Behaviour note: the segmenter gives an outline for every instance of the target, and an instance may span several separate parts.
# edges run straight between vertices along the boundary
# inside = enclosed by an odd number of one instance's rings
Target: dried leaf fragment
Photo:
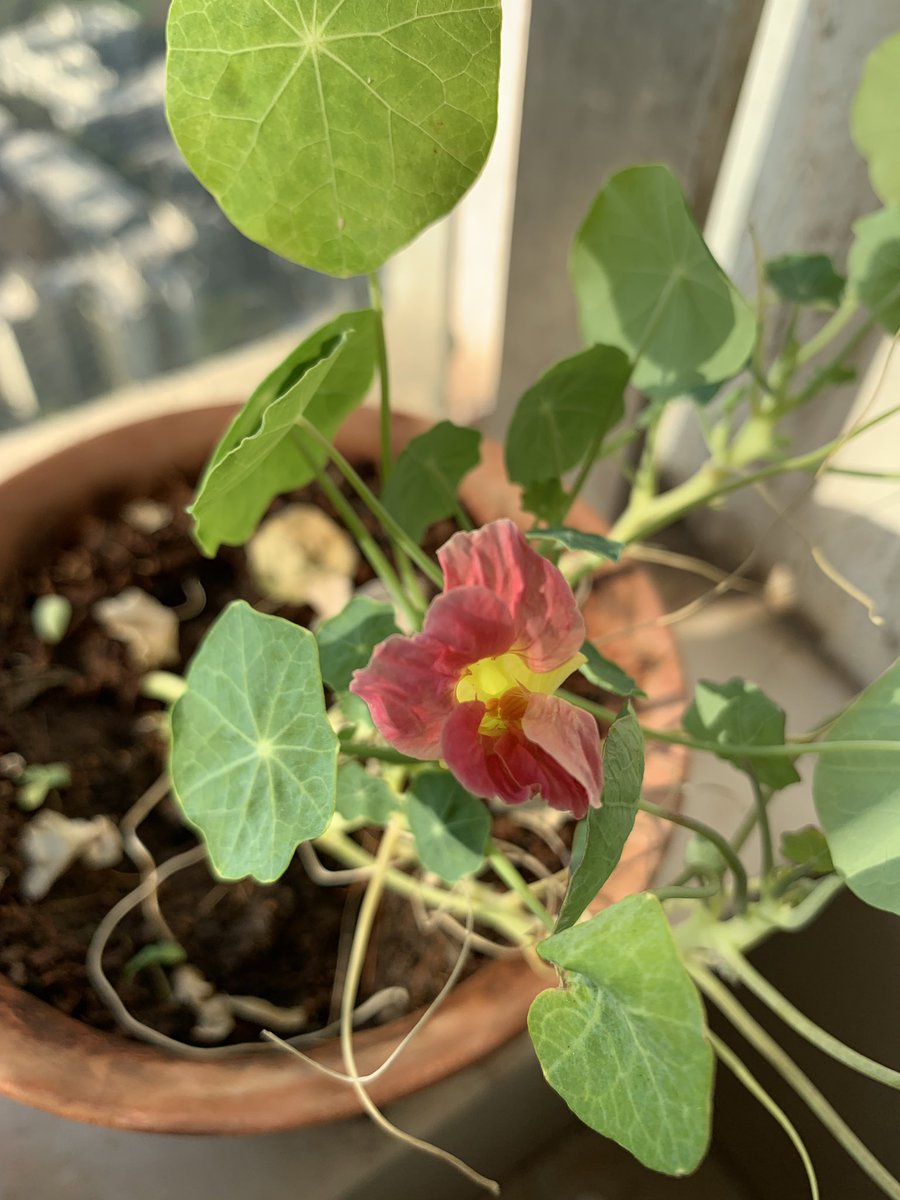
[[[139,588],[129,587],[116,596],[103,599],[93,604],[92,615],[111,637],[125,643],[133,665],[139,669],[148,670],[177,663],[179,655],[178,637],[179,623],[176,613]]]

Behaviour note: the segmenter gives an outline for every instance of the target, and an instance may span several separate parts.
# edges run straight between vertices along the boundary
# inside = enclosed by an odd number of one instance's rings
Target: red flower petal
[[[472,533],[455,533],[437,553],[445,578],[445,593],[451,593],[453,589],[476,586],[485,588],[501,600],[509,610],[516,634],[511,650],[521,654],[532,670],[542,672],[553,670],[578,652],[585,639],[584,622],[569,586],[557,568],[531,548],[516,525],[511,520],[498,520]]]
[[[424,622],[424,634],[441,643],[446,648],[442,656],[445,662],[459,663],[459,672],[482,659],[507,653],[515,639],[515,629],[508,609],[496,595],[480,586],[458,588],[438,595],[431,603]]]
[[[431,759],[439,757],[443,725],[455,704],[455,689],[460,669],[443,661],[444,646],[425,634],[412,637],[394,634],[376,648],[367,667],[355,672],[349,690],[366,702],[376,726],[385,739],[402,752],[418,758]]]
[[[520,804],[537,794],[553,808],[570,812],[579,819],[585,816],[590,806],[599,804],[602,775],[598,730],[591,716],[555,697],[532,694],[520,728],[512,727],[500,737],[489,737],[478,732],[486,707],[478,700],[456,706],[444,728],[441,752],[451,771],[471,793],[487,798],[496,796],[508,804]]]

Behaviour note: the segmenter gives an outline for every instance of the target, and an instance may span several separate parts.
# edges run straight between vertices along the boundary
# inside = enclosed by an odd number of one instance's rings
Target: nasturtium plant
[[[541,992],[531,1006],[528,1019],[529,1030],[546,1079],[584,1123],[622,1145],[647,1166],[670,1175],[688,1174],[700,1164],[709,1143],[713,1054],[705,1035],[704,1013],[697,991],[682,963],[660,903],[655,897],[645,893],[624,899],[588,921],[550,936],[538,945],[538,954],[563,972],[562,987]]]
[[[420,542],[431,524],[461,511],[458,493],[459,483],[479,463],[481,435],[477,431],[441,421],[425,432],[412,439],[397,458],[382,492],[381,500],[387,510],[416,542]]]
[[[816,767],[813,786],[814,802],[836,867],[856,896],[875,907],[900,915],[900,660],[862,692],[830,726],[824,740],[827,746],[835,743],[835,750],[821,756]],[[841,742],[854,744],[843,751],[836,749]]]
[[[344,419],[362,402],[372,380],[375,358],[373,312],[367,309],[338,316],[311,334],[262,382],[231,423],[207,464],[192,506],[196,538],[203,551],[212,557],[221,544],[240,544],[249,539],[273,497],[308,483],[324,460],[323,449],[309,440],[299,443],[295,426],[298,418],[305,417],[324,435],[331,439]]]
[[[374,648],[388,637],[398,632],[393,607],[364,595],[355,595],[341,612],[323,622],[316,631],[319,648],[322,676],[326,684],[336,692],[343,692],[348,688],[354,671],[365,666],[370,659]]]
[[[590,642],[586,642],[581,648],[586,660],[579,669],[582,675],[596,686],[608,692],[624,697],[645,696],[645,692],[641,689],[634,679],[615,663],[606,657]]]
[[[577,529],[566,527],[547,526],[529,530],[526,536],[533,542],[549,542],[566,550],[590,553],[600,559],[618,561],[624,549],[623,544],[600,534],[585,532]]]
[[[407,800],[407,812],[410,828],[415,839],[418,854],[424,867],[451,884],[479,869],[483,862],[490,831],[490,815],[484,803],[472,796],[446,771],[423,771],[414,779]]]
[[[350,822],[360,821],[374,825],[384,825],[398,806],[398,798],[381,775],[369,772],[359,762],[351,761],[340,765],[337,774],[336,807],[341,817]]]
[[[634,712],[629,703],[611,725],[604,744],[603,759],[604,780],[600,807],[592,809],[578,827],[570,864],[569,885],[554,928],[557,933],[573,925],[599,893],[619,861],[627,839],[634,825],[643,777],[644,763],[643,736]]]
[[[862,218],[853,225],[855,237],[848,256],[848,278],[852,294],[875,315],[884,329],[893,336],[900,328],[900,202]]]
[[[449,211],[471,185],[485,162],[496,124],[500,39],[500,0],[443,0],[437,5],[408,0],[245,0],[233,11],[215,0],[173,0],[168,21],[167,114],[176,140],[189,166],[241,232],[282,256],[318,271],[341,277],[373,271],[426,226]]]
[[[324,832],[334,814],[338,741],[327,719],[316,642],[312,632],[279,618],[258,613],[241,601],[235,601],[217,619],[191,663],[187,675],[187,690],[173,707],[170,767],[173,786],[187,820],[201,832],[213,868],[224,880],[248,877],[271,883],[283,873],[299,844]]]
[[[846,281],[835,269],[830,257],[822,254],[786,255],[765,264],[766,279],[781,300],[787,303],[814,307],[833,308],[838,306],[842,298]]]
[[[646,393],[672,396],[734,375],[748,359],[755,338],[756,324],[751,309],[714,260],[692,218],[680,186],[667,167],[660,165],[630,167],[613,175],[598,194],[575,239],[569,265],[585,342],[618,346],[635,364],[631,382]]]
[[[607,432],[622,419],[624,412],[624,392],[632,367],[625,353],[613,346],[596,345],[554,365],[520,399],[510,423],[505,442],[506,469],[511,480],[525,485],[558,480],[582,460],[587,445],[593,443],[598,451]]]
[[[880,43],[867,58],[851,112],[851,128],[856,145],[868,163],[872,186],[886,204],[900,204],[900,107],[897,102],[897,81],[900,77],[900,31]]]
[[[743,679],[735,678],[721,684],[704,680],[697,683],[693,702],[685,713],[683,723],[685,730],[700,741],[717,745],[715,753],[756,778],[762,784],[774,790],[785,788],[798,781],[799,776],[787,751],[782,754],[753,755],[753,747],[770,749],[783,747],[785,742],[785,712],[754,684]]]

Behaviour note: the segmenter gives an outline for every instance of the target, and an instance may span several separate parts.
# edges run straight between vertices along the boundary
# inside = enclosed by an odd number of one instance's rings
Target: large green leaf
[[[743,367],[751,351],[756,329],[753,313],[714,260],[692,218],[680,186],[666,166],[648,164],[620,171],[601,189],[573,244],[570,266],[585,341],[619,346],[636,364],[632,382],[646,392],[671,396],[733,375]]]
[[[447,771],[429,770],[415,776],[408,798],[407,816],[421,864],[450,884],[478,870],[484,860],[486,846],[490,830],[490,815],[484,802],[473,797]]]
[[[893,334],[900,330],[900,203],[862,218],[853,224],[855,239],[848,256],[848,277],[852,292],[878,319],[887,332]]]
[[[607,431],[622,418],[624,411],[623,395],[631,370],[628,358],[617,347],[597,345],[554,365],[521,397],[513,415],[506,437],[505,456],[508,475],[513,481],[526,485],[560,478],[579,463],[593,442],[600,444]]]
[[[428,224],[449,211],[473,182],[486,158],[495,130],[500,38],[500,0],[256,0],[173,0],[168,25],[167,112],[175,138],[189,165],[235,225],[250,238],[303,265],[341,277],[372,271]]]
[[[815,804],[835,865],[857,897],[874,906],[900,915],[900,660],[860,694],[829,729],[824,741],[876,741],[893,743],[893,749],[879,748],[823,754],[816,765],[813,787]]]
[[[564,988],[541,992],[532,1004],[528,1019],[529,1030],[546,1079],[584,1123],[625,1147],[647,1167],[675,1176],[692,1172],[702,1160],[709,1143],[713,1056],[705,1035],[703,1008],[696,990],[681,962],[659,900],[646,893],[626,898],[589,921],[553,935],[537,946],[540,955],[566,972]]]
[[[337,692],[345,691],[349,686],[353,672],[366,666],[375,647],[388,637],[398,632],[392,606],[363,595],[355,595],[341,612],[321,624],[317,631],[322,674],[327,685]]]
[[[474,430],[457,426],[448,421],[442,421],[409,442],[395,462],[381,498],[388,511],[416,542],[420,542],[430,525],[453,514],[458,508],[457,492],[461,479],[479,463],[481,434]]]
[[[256,389],[219,442],[205,470],[192,507],[197,541],[205,553],[213,556],[221,543],[241,544],[250,537],[273,497],[308,483],[324,459],[324,451],[307,439],[308,446],[302,454],[290,435],[298,417],[303,415],[330,439],[348,414],[362,402],[371,381],[375,359],[374,314],[368,309],[341,315],[306,338]]]
[[[834,308],[841,302],[846,280],[836,272],[830,257],[822,254],[796,254],[769,261],[765,265],[766,279],[782,300],[788,303],[815,307]]]
[[[868,163],[872,186],[885,203],[900,203],[900,32],[882,41],[867,58],[851,113],[851,125],[854,141]]]
[[[799,778],[788,753],[781,756],[753,756],[751,752],[734,753],[729,746],[760,747],[783,746],[785,741],[785,712],[753,683],[737,677],[721,684],[703,680],[697,683],[693,702],[684,715],[683,726],[690,735],[702,741],[717,743],[717,755],[731,762],[772,789],[779,790],[797,782]]]
[[[608,692],[625,697],[647,695],[632,678],[616,664],[601,654],[590,642],[585,642],[581,651],[586,656],[586,662],[578,669],[590,682]]]
[[[604,744],[603,757],[604,777],[601,808],[591,810],[580,826],[571,861],[569,886],[557,920],[556,933],[572,926],[598,894],[619,861],[625,843],[633,828],[643,778],[644,762],[643,735],[630,703],[611,725]]]
[[[283,874],[298,844],[324,832],[334,813],[338,741],[326,717],[315,637],[307,630],[280,618],[259,614],[240,600],[228,606],[213,625],[187,670],[187,690],[172,709],[171,775],[174,789],[188,820],[198,828],[206,844],[213,867],[226,880],[250,876],[268,883]]]

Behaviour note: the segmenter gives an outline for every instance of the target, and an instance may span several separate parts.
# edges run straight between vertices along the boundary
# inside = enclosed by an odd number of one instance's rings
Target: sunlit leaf
[[[214,556],[220,544],[242,544],[251,536],[273,497],[308,483],[324,459],[324,451],[307,439],[302,452],[292,434],[298,417],[304,416],[330,439],[347,415],[361,403],[370,384],[375,360],[373,313],[369,309],[342,315],[313,332],[259,385],[219,442],[202,476],[192,508],[196,539],[206,554]]]
[[[626,898],[587,922],[553,935],[537,945],[539,955],[566,972],[564,987],[540,993],[531,1006],[528,1019],[529,1030],[546,1079],[585,1124],[625,1147],[647,1167],[672,1175],[686,1175],[698,1166],[709,1146],[713,1056],[706,1038],[702,1002],[681,961],[658,899],[646,893]]]
[[[755,338],[756,323],[753,313],[714,260],[692,218],[680,186],[666,166],[648,164],[620,171],[601,189],[574,241],[570,265],[584,340],[618,346],[637,364],[631,382],[644,391],[671,396],[735,375],[747,361]]]
[[[513,415],[506,437],[505,454],[508,476],[515,482],[527,485],[547,480],[557,480],[580,463],[591,444],[596,442],[598,451],[607,431],[622,418],[624,410],[623,395],[630,373],[630,363],[621,350],[611,346],[597,345],[554,365],[521,397]]]
[[[789,754],[757,756],[745,751],[738,753],[729,750],[729,746],[772,747],[784,746],[785,737],[785,712],[753,683],[738,677],[721,684],[703,680],[697,683],[693,702],[684,715],[683,726],[690,735],[702,741],[716,743],[718,756],[732,762],[770,788],[779,790],[797,782],[799,778]]]
[[[484,860],[486,846],[490,830],[490,815],[484,802],[472,796],[446,771],[425,771],[415,777],[408,798],[407,816],[416,844],[418,855],[423,866],[451,884],[478,870]]]
[[[813,791],[816,808],[836,867],[857,897],[877,908],[900,914],[900,660],[860,694],[829,728],[824,742],[878,742],[871,749],[821,754],[814,773]]]
[[[638,685],[634,679],[625,672],[616,664],[601,654],[590,642],[585,642],[581,651],[586,657],[587,661],[581,666],[580,671],[590,682],[608,692],[625,697],[638,696],[642,697],[646,694]]]
[[[895,334],[900,328],[900,203],[862,218],[853,224],[855,238],[848,256],[848,277],[851,291],[877,318],[888,333]]]
[[[334,813],[338,740],[326,717],[316,640],[310,631],[279,618],[260,614],[240,600],[229,605],[208,632],[187,673],[188,689],[172,708],[171,775],[174,789],[188,820],[198,828],[206,844],[213,867],[225,880],[249,876],[270,883],[284,872],[298,844],[324,832]]]
[[[342,692],[348,688],[354,671],[367,665],[375,647],[388,637],[399,632],[395,622],[393,607],[363,595],[355,595],[341,612],[321,624],[317,631],[322,675],[325,682],[333,691]]]
[[[900,203],[900,83],[900,33],[896,33],[879,44],[867,58],[852,109],[851,126],[854,141],[868,164],[872,187],[885,203]]]
[[[373,270],[429,223],[448,212],[473,182],[487,157],[496,122],[500,27],[500,0],[441,0],[438,5],[412,0],[244,0],[237,5],[215,0],[173,0],[168,25],[167,113],[177,142],[191,168],[241,232],[285,257],[319,271],[342,277]]]
[[[815,307],[834,308],[840,303],[846,282],[836,271],[830,257],[820,254],[796,254],[769,261],[765,265],[766,279],[775,290],[780,299],[788,303]]]
[[[430,525],[453,514],[458,507],[457,492],[462,478],[479,463],[481,436],[476,430],[459,427],[448,421],[442,421],[409,442],[395,462],[381,496],[382,502],[389,512],[416,542],[420,542]]]
[[[644,761],[643,735],[632,708],[629,704],[611,725],[603,746],[604,777],[601,808],[591,809],[579,826],[576,842],[573,848],[568,889],[557,920],[556,933],[572,926],[595,898],[617,865],[634,824],[643,779]]]

